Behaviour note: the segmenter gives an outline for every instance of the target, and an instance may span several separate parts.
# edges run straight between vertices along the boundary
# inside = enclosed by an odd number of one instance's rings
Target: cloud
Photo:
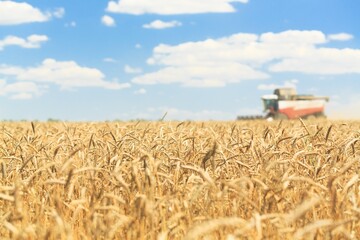
[[[144,23],[143,28],[152,29],[160,29],[171,28],[179,26],[183,25],[182,24],[181,22],[175,21],[165,22],[160,20],[156,20],[148,24],[145,24]]]
[[[116,24],[115,20],[111,17],[107,15],[104,15],[101,19],[101,21],[105,26],[112,27],[116,26]]]
[[[28,100],[33,98],[33,95],[29,93],[18,93],[20,94],[16,94],[10,97],[12,98],[9,99],[18,100]]]
[[[63,16],[65,12],[64,8],[59,8],[52,12],[43,12],[37,8],[29,4],[24,2],[4,1],[0,1],[0,25],[15,25],[27,23],[40,22],[45,22],[50,20],[52,16],[59,18]]]
[[[140,68],[134,68],[128,65],[125,65],[124,69],[125,73],[133,74],[137,74],[142,72],[142,69]]]
[[[0,75],[2,74],[6,76],[13,76],[18,81],[28,81],[42,83],[50,83],[55,84],[61,87],[61,89],[69,89],[83,87],[97,87],[116,90],[130,87],[130,83],[125,83],[121,84],[116,82],[112,82],[106,81],[103,73],[99,70],[95,68],[82,67],[73,61],[57,61],[53,59],[46,59],[38,66],[25,68],[13,66],[1,65],[0,68]]]
[[[296,89],[298,81],[297,79],[292,79],[290,80],[284,81],[282,85],[276,84],[262,84],[258,85],[257,89],[260,90],[267,90],[265,91],[271,90],[271,91],[277,88],[294,88]]]
[[[38,86],[36,83],[32,82],[17,82],[8,84],[5,80],[0,79],[0,96],[9,96],[10,99],[18,100],[22,99],[32,99],[33,97],[42,95],[43,92],[46,87],[47,86]]]
[[[176,14],[188,14],[211,13],[221,13],[234,12],[237,10],[233,7],[232,3],[238,2],[247,4],[248,0],[207,0],[205,4],[203,0],[151,0],[153,1],[145,0],[119,0],[117,1],[110,1],[106,9],[109,12],[117,13],[134,14],[132,15],[151,14],[167,15]]]
[[[309,45],[313,45],[325,43],[327,42],[326,36],[320,31],[309,31],[291,30],[287,30],[289,31],[284,31],[279,33],[275,33],[271,32],[265,33],[260,36],[260,41],[265,43],[272,44],[286,44],[305,46]]]
[[[354,38],[353,35],[346,33],[341,33],[337,34],[332,34],[328,35],[328,39],[334,41],[346,41],[350,40]]]
[[[134,92],[134,94],[139,95],[147,94],[145,93],[147,92],[146,89],[142,88],[137,90]]]
[[[104,62],[113,63],[117,62],[115,59],[111,58],[107,57],[109,58],[104,58],[103,60]]]
[[[245,65],[234,63],[224,64],[218,63],[210,64],[206,66],[190,66],[168,67],[152,73],[148,73],[138,77],[133,78],[132,82],[139,84],[151,85],[152,84],[165,84],[178,83],[186,87],[223,87],[230,83],[235,83],[245,79],[263,79],[268,77],[266,74],[256,71]]]
[[[141,49],[142,47],[142,45],[140,44],[136,44],[135,47],[137,49]]]
[[[65,27],[76,27],[76,25],[77,25],[75,21],[71,21],[71,22],[65,24]]]
[[[297,72],[307,74],[330,75],[356,73],[360,73],[360,49],[345,48],[341,49],[327,47],[328,39],[323,32],[314,30],[310,31],[289,30],[277,33],[269,32],[258,35],[249,33],[240,33],[221,38],[194,42],[187,42],[175,45],[160,44],[154,48],[152,56],[147,60],[148,64],[158,68],[158,70],[141,75],[132,79],[132,83],[143,84],[170,84],[175,83],[189,87],[220,87],[246,80],[257,80],[269,78],[272,72]]]
[[[53,13],[52,15],[57,18],[62,18],[65,14],[65,9],[63,8],[57,8]]]
[[[273,72],[297,72],[309,74],[333,75],[344,74],[348,74],[353,73],[360,74],[360,49],[355,49],[317,48],[311,49],[309,48],[307,52],[302,55],[295,56],[290,58],[286,58],[282,59],[279,63],[274,64],[268,69]]]
[[[15,36],[11,36],[11,35],[6,37],[2,40],[0,40],[0,51],[4,49],[7,46],[18,46],[24,48],[40,48],[41,44],[49,40],[47,36],[45,35],[38,35],[34,34],[27,37],[26,39]]]

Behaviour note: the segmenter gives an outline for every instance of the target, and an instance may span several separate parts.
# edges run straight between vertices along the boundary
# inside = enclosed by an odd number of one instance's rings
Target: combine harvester
[[[262,99],[264,106],[265,116],[238,116],[237,119],[240,120],[263,119],[271,120],[276,119],[291,119],[302,118],[307,119],[322,118],[326,118],[324,111],[325,103],[329,101],[329,97],[316,96],[310,95],[297,95],[295,88],[279,88],[274,90],[274,94],[270,95],[264,95]]]

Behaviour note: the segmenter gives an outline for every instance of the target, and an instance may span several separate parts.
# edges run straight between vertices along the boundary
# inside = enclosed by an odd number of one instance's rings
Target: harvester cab
[[[278,96],[274,94],[270,94],[272,95],[266,95],[262,96],[262,98],[264,109],[264,113],[267,115],[271,113],[273,113],[277,111],[278,109]]]
[[[287,117],[287,114],[281,113],[279,111],[279,101],[289,100],[293,100],[295,98],[293,97],[297,95],[296,89],[292,88],[277,88],[279,89],[275,89],[273,94],[269,95],[263,95],[262,99],[264,106],[264,113],[266,114],[266,118],[285,119],[290,117]]]

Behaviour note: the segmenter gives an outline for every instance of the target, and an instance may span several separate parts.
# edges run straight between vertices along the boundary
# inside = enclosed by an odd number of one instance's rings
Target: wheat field
[[[0,123],[0,233],[1,239],[225,239],[360,239],[360,122],[316,120],[306,121],[294,120],[281,122],[249,121],[227,122],[120,122],[98,123],[29,123]]]

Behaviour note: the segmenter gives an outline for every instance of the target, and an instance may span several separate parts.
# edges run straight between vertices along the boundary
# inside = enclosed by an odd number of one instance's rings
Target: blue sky
[[[272,92],[273,87],[292,86],[300,93],[330,96],[330,101],[326,108],[326,113],[330,118],[360,119],[360,38],[359,17],[360,2],[356,0],[274,0],[270,1],[250,0],[140,0],[84,1],[57,0],[49,1],[0,1],[0,119],[46,120],[52,118],[64,120],[87,121],[146,119],[160,119],[166,111],[167,119],[218,120],[233,120],[238,115],[261,114],[262,109],[261,96]]]

